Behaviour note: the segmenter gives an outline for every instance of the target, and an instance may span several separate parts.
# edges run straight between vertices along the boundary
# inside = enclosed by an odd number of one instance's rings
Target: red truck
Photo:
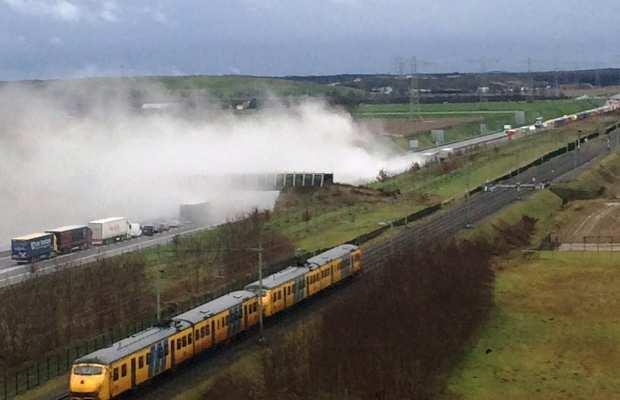
[[[75,225],[71,226],[67,226],[45,231],[54,235],[56,240],[56,251],[61,254],[68,253],[77,250],[86,249],[92,247],[92,231],[88,226],[82,225]]]

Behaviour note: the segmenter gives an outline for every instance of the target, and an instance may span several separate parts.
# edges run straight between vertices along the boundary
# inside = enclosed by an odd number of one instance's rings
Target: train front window
[[[87,376],[100,375],[104,372],[102,367],[90,366],[78,366],[74,368],[74,374],[76,375],[83,376]]]

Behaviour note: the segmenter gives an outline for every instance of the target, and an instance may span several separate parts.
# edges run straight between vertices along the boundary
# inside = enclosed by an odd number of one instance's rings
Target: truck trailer
[[[130,226],[128,220],[123,217],[112,217],[110,218],[102,219],[89,222],[88,226],[92,232],[92,245],[103,245],[125,240],[129,239],[130,233]]]
[[[19,263],[30,263],[43,259],[52,258],[55,254],[55,239],[54,234],[43,232],[41,233],[36,233],[11,239],[11,258]]]
[[[92,231],[88,226],[82,225],[75,225],[71,226],[65,226],[45,231],[54,235],[56,244],[56,251],[59,253],[69,253],[76,250],[87,249],[91,247],[92,243]]]

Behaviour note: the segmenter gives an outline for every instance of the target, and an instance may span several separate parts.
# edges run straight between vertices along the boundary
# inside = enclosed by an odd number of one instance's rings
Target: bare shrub
[[[288,399],[334,398],[345,399],[425,399],[437,394],[441,387],[443,374],[487,314],[491,301],[493,274],[490,261],[491,253],[486,245],[479,243],[466,243],[459,245],[453,243],[444,248],[432,250],[423,253],[411,252],[393,257],[384,267],[373,273],[359,278],[345,298],[337,298],[318,316],[316,324],[307,324],[296,329],[284,340],[273,342],[263,356],[261,384],[251,383],[252,389],[261,388],[255,394],[257,399],[283,398]],[[208,393],[205,398],[213,398],[213,393]]]
[[[89,266],[66,269],[26,281],[22,283],[4,288],[0,292],[0,346],[3,350],[0,354],[0,367],[5,370],[10,370],[26,362],[39,359],[50,351],[71,345],[80,340],[93,337],[114,327],[145,318],[153,313],[153,304],[147,300],[149,291],[144,275],[145,262],[143,257],[137,254],[102,260]]]

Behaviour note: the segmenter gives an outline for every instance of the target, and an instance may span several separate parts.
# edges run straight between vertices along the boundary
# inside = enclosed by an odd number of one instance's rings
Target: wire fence
[[[479,194],[474,200],[456,204],[442,203],[431,206],[389,223],[373,231],[359,236],[347,242],[358,245],[364,244],[382,234],[392,227],[409,225],[431,215],[438,214],[436,218],[428,219],[411,229],[406,229],[394,237],[368,248],[364,254],[363,264],[371,270],[385,264],[390,256],[406,248],[432,243],[457,232],[470,220],[481,220],[518,198],[519,194],[514,191],[502,191],[493,193],[483,192],[483,185],[471,190],[468,195]],[[8,400],[67,372],[75,359],[110,345],[119,340],[148,328],[158,321],[153,316],[128,325],[116,327],[91,339],[80,342],[63,350],[48,355],[40,361],[11,372],[0,373],[0,400]],[[513,179],[518,176],[529,173],[543,163],[554,162],[553,168],[543,174],[549,179],[562,175],[600,155],[610,148],[603,144],[590,142],[577,163],[558,158],[568,152],[577,150],[575,143],[570,150],[567,145],[551,152],[531,163],[516,169],[490,183]],[[237,281],[179,304],[173,314],[181,313],[235,290],[244,285]],[[265,275],[274,273],[289,265],[293,265],[326,249],[320,249],[264,267],[263,271]],[[620,124],[615,124],[605,129],[604,134],[619,134],[616,130]],[[583,138],[584,143],[599,136],[598,131]],[[449,204],[449,212],[440,212]],[[164,314],[163,319],[173,317]],[[614,148],[620,145],[615,140]]]

